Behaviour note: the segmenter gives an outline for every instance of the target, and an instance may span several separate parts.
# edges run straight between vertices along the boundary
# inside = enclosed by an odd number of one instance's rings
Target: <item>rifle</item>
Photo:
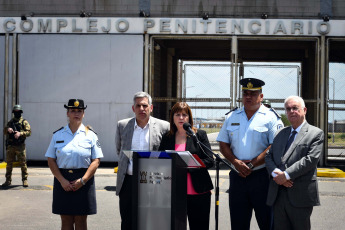
[[[11,127],[14,131],[14,132],[9,134],[9,137],[6,142],[6,146],[11,145],[19,145],[23,143],[24,143],[25,139],[24,139],[20,137],[17,140],[14,136],[16,132],[19,132],[13,120],[12,120],[10,124],[10,129]]]

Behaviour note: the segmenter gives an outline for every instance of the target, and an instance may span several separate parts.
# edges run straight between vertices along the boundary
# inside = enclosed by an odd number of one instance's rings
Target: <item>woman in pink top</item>
[[[190,230],[208,230],[209,228],[210,205],[211,201],[211,190],[213,189],[213,185],[207,169],[213,167],[213,158],[205,155],[207,154],[211,157],[211,153],[206,149],[204,149],[205,154],[194,138],[189,136],[183,128],[183,123],[190,123],[193,128],[192,129],[200,141],[211,149],[206,132],[202,130],[198,130],[193,127],[193,119],[191,110],[187,103],[183,102],[177,102],[172,108],[170,116],[170,131],[162,137],[162,139],[159,150],[163,151],[165,150],[188,151],[193,154],[197,154],[206,166],[205,168],[188,169],[187,178],[187,213]]]

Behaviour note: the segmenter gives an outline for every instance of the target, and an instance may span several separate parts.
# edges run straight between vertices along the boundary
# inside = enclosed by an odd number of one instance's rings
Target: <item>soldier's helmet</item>
[[[12,112],[19,111],[23,113],[23,111],[21,105],[17,104],[18,105],[14,105]]]
[[[262,103],[262,104],[268,108],[271,108],[271,102],[269,100],[265,99],[264,99]]]

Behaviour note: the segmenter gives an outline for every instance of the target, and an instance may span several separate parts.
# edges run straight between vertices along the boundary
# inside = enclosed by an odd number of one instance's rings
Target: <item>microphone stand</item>
[[[203,143],[199,141],[196,135],[196,134],[188,132],[187,130],[187,134],[191,136],[195,137],[196,140],[204,155],[205,155],[210,159],[211,159],[216,162],[216,171],[215,190],[215,230],[218,230],[219,223],[218,225],[219,219],[219,178],[220,162],[222,162],[226,165],[232,170],[233,170],[238,173],[238,171],[231,165],[227,162],[222,159],[219,155],[219,154],[214,153],[210,148]],[[204,148],[208,150],[215,158],[215,159],[207,154],[206,153],[204,150]]]

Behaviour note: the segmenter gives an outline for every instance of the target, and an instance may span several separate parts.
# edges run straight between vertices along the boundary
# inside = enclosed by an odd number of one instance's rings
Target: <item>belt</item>
[[[79,173],[87,170],[87,168],[73,169],[66,169],[60,168],[59,170],[62,172],[66,172],[71,174],[75,173]]]
[[[251,173],[254,173],[259,172],[263,170],[266,170],[266,167],[262,167],[264,168],[260,168],[256,169],[254,168]]]

